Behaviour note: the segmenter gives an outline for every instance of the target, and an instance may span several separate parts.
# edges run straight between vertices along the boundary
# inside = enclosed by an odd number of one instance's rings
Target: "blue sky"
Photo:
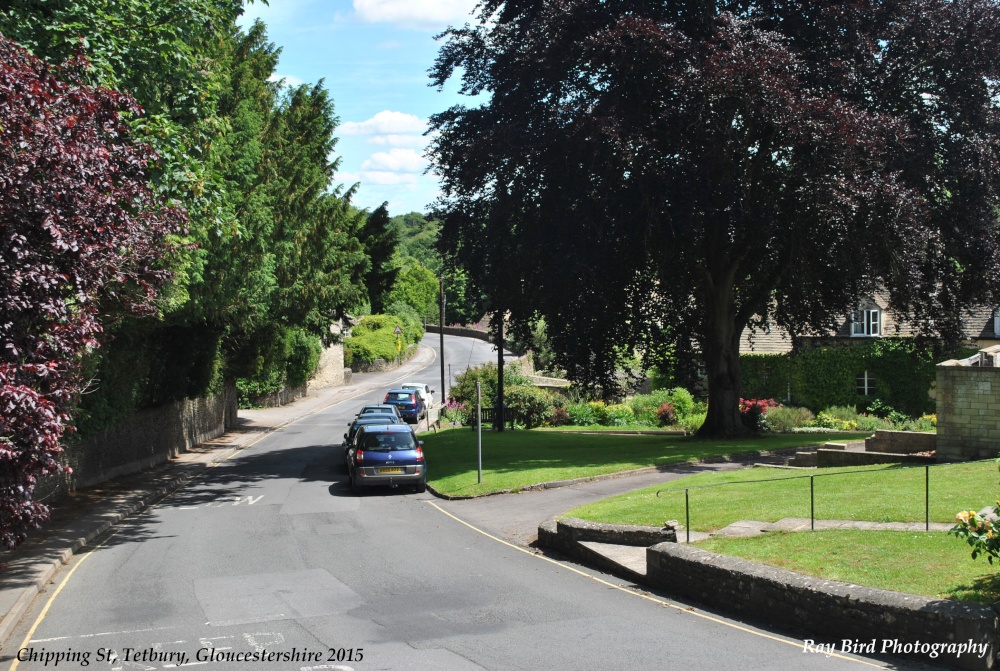
[[[429,116],[463,100],[452,83],[443,92],[429,86],[428,72],[441,44],[432,38],[449,26],[471,22],[476,0],[270,0],[270,4],[249,3],[240,24],[247,26],[258,18],[266,24],[269,39],[282,49],[277,74],[290,84],[313,83],[323,79],[333,98],[339,120],[337,154],[342,158],[337,180],[346,185],[361,183],[354,204],[371,210],[388,200],[390,215],[425,211],[438,193],[437,177],[424,173],[428,162],[422,157],[428,141],[424,134]]]

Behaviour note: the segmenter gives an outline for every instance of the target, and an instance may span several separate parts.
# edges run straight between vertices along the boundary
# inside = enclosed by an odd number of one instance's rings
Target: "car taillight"
[[[389,399],[389,394],[387,393],[383,401],[383,403],[387,403]]]
[[[417,447],[416,452],[416,460],[419,461],[424,461],[424,455],[422,449],[423,448]]]
[[[362,462],[364,458],[364,455],[363,450],[359,449],[356,451],[355,458],[356,462]]]

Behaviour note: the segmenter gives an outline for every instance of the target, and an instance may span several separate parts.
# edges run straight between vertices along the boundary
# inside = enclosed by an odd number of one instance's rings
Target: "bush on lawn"
[[[635,416],[630,406],[623,404],[615,404],[606,407],[606,419],[605,424],[609,426],[617,426],[622,427],[631,425],[635,423]]]
[[[505,402],[509,410],[513,412],[516,420],[524,424],[525,428],[530,429],[547,422],[552,418],[554,410],[552,398],[550,393],[532,385],[516,385],[505,390]]]
[[[766,414],[766,419],[769,431],[779,433],[787,433],[796,428],[812,426],[815,417],[811,411],[806,408],[787,406],[778,406],[769,410]]]
[[[572,425],[577,426],[590,426],[598,424],[598,420],[597,415],[589,404],[585,403],[574,403],[566,406],[566,411]]]

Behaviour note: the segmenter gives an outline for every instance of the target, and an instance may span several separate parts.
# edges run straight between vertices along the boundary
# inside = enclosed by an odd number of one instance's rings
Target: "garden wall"
[[[41,500],[57,494],[91,486],[121,475],[131,474],[166,461],[200,443],[220,436],[237,421],[237,393],[234,385],[227,383],[221,395],[178,401],[140,412],[113,428],[103,431],[84,441],[67,445],[62,460],[72,468],[72,473],[41,480],[36,490],[36,498]]]
[[[995,363],[1000,345],[983,350],[971,359],[947,361],[937,365],[937,455],[940,460],[971,460],[993,458],[1000,454],[1000,370]]]
[[[994,668],[1000,631],[997,613],[990,607],[904,594],[811,577],[670,542],[647,548],[647,581],[673,593],[728,612],[814,633],[820,642],[840,644],[844,638],[864,643],[876,640],[879,654],[883,641],[897,641],[901,644],[926,643],[985,643],[989,647],[982,659],[973,654],[928,658],[928,654],[906,654],[896,650],[890,654],[962,668],[982,670]]]

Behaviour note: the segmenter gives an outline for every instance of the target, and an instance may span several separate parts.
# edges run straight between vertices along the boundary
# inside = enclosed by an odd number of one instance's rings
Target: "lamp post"
[[[447,394],[445,372],[445,360],[444,337],[443,331],[445,323],[445,307],[444,274],[442,273],[439,284],[440,298],[440,310],[439,331],[441,379],[441,397],[442,403],[447,402]]]

